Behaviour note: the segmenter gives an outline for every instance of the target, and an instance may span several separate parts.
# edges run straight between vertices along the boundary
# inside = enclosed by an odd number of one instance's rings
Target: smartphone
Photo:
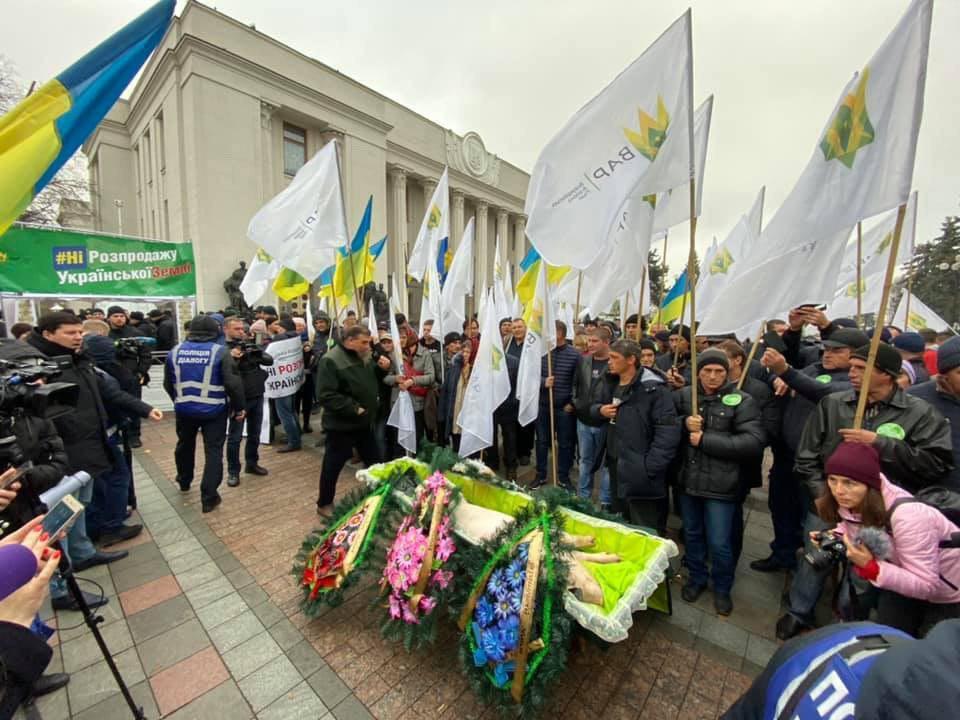
[[[49,544],[54,542],[66,533],[84,510],[84,505],[70,495],[66,495],[48,511],[41,523],[43,530],[50,536]]]
[[[822,312],[826,310],[827,306],[826,304],[816,304],[818,305],[810,304],[799,305],[799,309],[812,309],[817,310]]]
[[[781,336],[773,330],[764,334],[762,338],[762,341],[765,347],[773,349],[781,353],[785,353],[787,351],[787,347]]]
[[[0,489],[7,489],[28,471],[33,467],[32,461],[28,461],[17,467],[15,472],[9,477],[3,480],[2,484],[0,484]]]

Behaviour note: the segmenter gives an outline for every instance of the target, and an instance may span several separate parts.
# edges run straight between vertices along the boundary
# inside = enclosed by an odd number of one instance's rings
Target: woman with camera
[[[940,620],[960,617],[960,548],[943,547],[959,529],[937,509],[916,499],[908,492],[888,481],[881,472],[878,451],[869,444],[844,442],[838,447],[825,463],[829,492],[818,500],[818,512],[825,521],[838,523],[834,534],[842,536],[846,549],[846,556],[855,573],[878,589],[877,609],[879,622],[921,637]]]

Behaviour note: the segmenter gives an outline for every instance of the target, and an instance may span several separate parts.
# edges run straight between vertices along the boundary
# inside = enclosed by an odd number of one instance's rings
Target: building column
[[[465,224],[464,213],[464,209],[465,197],[463,192],[458,190],[452,190],[452,206],[450,231],[451,241],[451,248],[455,251],[459,248],[462,238]]]
[[[490,282],[490,269],[492,265],[488,228],[488,205],[485,201],[477,200],[476,205],[475,234],[476,255],[474,297],[475,306],[479,307],[483,292]]]
[[[424,202],[423,205],[425,215],[429,208],[433,195],[438,183],[438,181],[432,179],[424,178],[421,182],[423,193]]]
[[[517,272],[517,276],[513,277],[515,282],[519,280],[519,266],[526,255],[527,251],[527,240],[525,234],[525,229],[526,217],[517,215],[514,219],[514,253],[515,265]]]
[[[391,240],[387,243],[391,254],[393,271],[393,286],[391,290],[395,296],[402,312],[407,314],[407,294],[405,289],[407,248],[407,171],[400,167],[392,167],[389,172],[391,180],[393,209]],[[397,285],[404,289],[397,293]]]
[[[509,226],[508,222],[509,216],[509,211],[501,208],[497,212],[497,219],[496,232],[499,239],[502,254],[498,261],[504,264],[508,263],[512,260],[509,255]]]

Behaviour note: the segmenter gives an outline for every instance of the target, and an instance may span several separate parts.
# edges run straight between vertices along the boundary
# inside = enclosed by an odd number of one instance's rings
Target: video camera
[[[115,340],[115,346],[119,355],[125,355],[135,357],[139,357],[142,346],[152,347],[156,345],[156,339],[146,336],[139,336],[137,337],[126,337]]]
[[[10,416],[19,410],[36,417],[46,419],[53,419],[73,411],[78,401],[79,392],[76,384],[49,381],[60,376],[61,370],[56,362],[31,360],[22,361],[0,360],[0,415]]]
[[[248,359],[254,362],[259,362],[263,357],[263,348],[255,342],[247,340],[228,340],[225,345],[232,349],[240,349]]]

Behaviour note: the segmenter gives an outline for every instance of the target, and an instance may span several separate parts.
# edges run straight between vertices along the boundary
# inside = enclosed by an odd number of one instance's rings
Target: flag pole
[[[558,482],[557,457],[557,448],[555,424],[554,393],[554,389],[552,385],[548,388],[550,428],[551,438],[551,450],[552,482],[553,486],[557,486]],[[548,377],[553,377],[551,348],[550,350],[548,346],[547,358],[548,370]]]
[[[899,205],[893,237],[890,246],[880,305],[876,316],[880,324],[875,327],[861,384],[855,416],[853,428],[858,429],[862,428],[863,419],[869,394],[870,383],[880,343],[882,326],[886,313],[894,274],[906,209],[906,203]]]
[[[858,220],[857,227],[856,266],[856,323],[858,328],[863,328],[862,307],[862,233],[862,222]]]
[[[665,230],[661,263],[662,268],[661,285],[661,291],[657,315],[657,320],[656,324],[660,325],[662,321],[662,310],[667,291],[665,283],[667,270],[666,260],[668,236],[668,230]]]
[[[581,291],[583,275],[583,271],[581,269],[578,275],[578,281],[577,285],[575,309],[574,322],[575,325],[579,321],[581,300]],[[570,328],[569,331],[573,335],[575,331],[574,328]]]
[[[755,356],[758,347],[762,339],[766,320],[760,322],[760,327],[755,340],[751,347],[750,351],[747,357],[739,379],[737,385],[737,390],[741,390],[747,376],[748,369]]]
[[[641,279],[640,292],[638,304],[638,334],[637,341],[641,340],[643,332],[642,330],[644,307],[644,298],[646,287],[647,268],[645,263],[643,271],[643,274]]]
[[[678,334],[682,337],[682,331],[686,308],[686,301],[688,289],[684,289],[681,299],[681,312],[678,321]],[[678,341],[674,352],[673,369],[677,369],[677,364],[679,360],[680,348],[680,341]],[[687,288],[690,287],[689,273],[687,279]],[[691,344],[694,337],[691,329]],[[690,263],[688,257],[688,269]]]
[[[339,185],[340,185],[341,205],[343,216],[344,228],[347,233],[346,249],[351,271],[351,276],[354,287],[354,302],[356,303],[358,315],[363,312],[362,305],[357,289],[355,272],[353,260],[352,241],[350,237],[342,188],[342,181],[343,177],[342,168],[340,160],[340,145],[335,137],[332,141],[335,145],[335,154],[337,165]],[[334,288],[334,295],[336,291]]]
[[[687,269],[687,283],[690,295],[691,324],[690,329],[691,408],[691,412],[699,415],[698,394],[698,380],[696,338],[696,287],[697,283],[695,261],[695,247],[697,220],[695,201],[695,173],[691,173],[689,185],[690,197],[690,240]]]

